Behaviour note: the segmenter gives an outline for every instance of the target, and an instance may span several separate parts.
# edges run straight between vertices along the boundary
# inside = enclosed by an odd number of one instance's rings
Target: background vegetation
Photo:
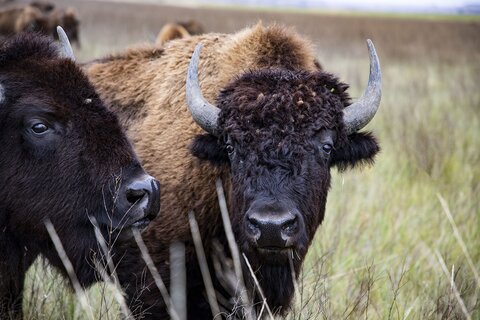
[[[62,1],[62,5],[70,3],[77,7],[82,18],[81,31],[82,48],[75,50],[80,61],[87,61],[141,41],[153,41],[159,29],[166,21],[196,19],[204,24],[207,31],[233,32],[260,19],[266,24],[275,21],[294,27],[313,41],[317,47],[319,60],[327,71],[334,73],[350,84],[352,97],[359,97],[368,77],[368,56],[364,39],[371,38],[374,42],[381,60],[384,86],[381,110],[368,127],[380,138],[382,151],[373,167],[339,174],[335,172],[325,220],[317,233],[301,275],[295,306],[289,319],[480,319],[480,201],[480,33],[480,20],[414,16],[396,16],[277,12],[200,8],[196,9],[110,3]],[[49,269],[38,262],[28,275],[25,305],[28,319],[82,319],[90,317],[81,308],[75,297]],[[87,295],[96,319],[115,319],[120,316],[111,285],[100,284],[89,290]]]

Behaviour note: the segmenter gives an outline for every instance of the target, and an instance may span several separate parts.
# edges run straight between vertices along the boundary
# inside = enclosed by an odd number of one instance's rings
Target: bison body
[[[144,165],[162,184],[162,219],[154,221],[143,235],[146,245],[164,281],[169,279],[168,248],[173,241],[186,242],[188,312],[191,319],[213,318],[205,296],[191,237],[187,214],[192,210],[197,219],[207,256],[211,256],[214,238],[225,245],[225,238],[216,195],[215,180],[220,177],[225,184],[229,210],[238,246],[251,262],[271,308],[278,314],[286,314],[293,296],[294,286],[288,256],[293,252],[293,266],[297,275],[317,228],[323,219],[332,166],[347,167],[372,161],[379,148],[372,134],[357,132],[346,124],[344,112],[350,104],[347,87],[335,77],[320,70],[310,43],[297,34],[278,26],[265,27],[258,25],[233,35],[209,34],[175,41],[164,47],[139,47],[86,65],[87,73],[101,95],[117,113]],[[136,244],[130,244],[118,268],[120,279],[139,318],[167,318],[165,305],[141,259]],[[187,85],[188,90],[197,90],[195,97],[185,95],[185,80],[190,59],[197,43],[204,45],[199,60],[198,72],[200,87]],[[217,292],[227,292],[227,312],[232,312],[234,294],[213,274]],[[253,284],[247,280],[248,293],[257,301]],[[196,71],[187,77],[194,79]]]
[[[0,319],[21,317],[22,294],[25,272],[38,255],[42,254],[53,265],[66,275],[66,270],[50,239],[45,223],[49,220],[56,231],[81,285],[88,286],[99,278],[94,267],[94,260],[104,262],[96,240],[93,224],[95,220],[103,237],[111,244],[133,226],[143,226],[156,216],[159,210],[159,184],[143,170],[115,115],[106,108],[87,78],[72,60],[61,57],[57,46],[51,40],[31,34],[20,34],[0,43],[0,185]]]

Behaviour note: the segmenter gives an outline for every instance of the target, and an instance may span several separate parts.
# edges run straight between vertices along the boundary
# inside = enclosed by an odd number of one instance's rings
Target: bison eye
[[[325,153],[330,154],[333,148],[331,144],[323,144],[322,148]]]
[[[41,123],[35,123],[31,128],[31,129],[35,134],[40,135],[44,133],[48,130],[48,128],[45,124]]]
[[[231,144],[227,144],[226,147],[226,151],[229,153],[227,154],[232,154],[234,152],[234,148]]]

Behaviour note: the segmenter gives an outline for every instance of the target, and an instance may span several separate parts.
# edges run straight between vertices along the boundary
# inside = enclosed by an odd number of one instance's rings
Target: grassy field
[[[136,42],[152,41],[163,23],[174,19],[185,20],[194,18],[204,23],[207,31],[232,32],[261,19],[266,24],[274,21],[293,26],[301,33],[312,39],[318,49],[318,57],[325,69],[338,75],[351,86],[352,97],[359,97],[368,75],[368,61],[365,39],[370,37],[374,42],[381,60],[384,86],[381,109],[368,128],[377,134],[381,143],[382,151],[373,167],[341,174],[335,172],[325,220],[319,229],[301,275],[295,305],[289,319],[480,319],[480,190],[480,20],[397,18],[378,16],[304,14],[287,12],[263,12],[180,8],[101,3],[62,1],[63,5],[70,3],[77,6],[82,19],[82,48],[76,50],[80,61],[97,58]],[[87,291],[93,315],[84,312],[76,299],[49,270],[39,263],[30,271],[26,289],[26,319],[117,319],[119,312],[111,288],[103,283]]]

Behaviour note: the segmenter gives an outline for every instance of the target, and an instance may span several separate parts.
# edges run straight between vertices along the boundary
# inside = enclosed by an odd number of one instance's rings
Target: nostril
[[[247,219],[247,225],[248,229],[252,234],[256,234],[260,232],[260,225],[258,221],[255,219],[250,217],[248,218]]]
[[[281,225],[282,231],[286,233],[287,234],[291,234],[289,235],[296,233],[296,232],[298,228],[298,221],[297,217],[293,217],[295,218],[289,220],[285,222]]]
[[[134,204],[135,204],[141,200],[147,193],[147,191],[143,189],[128,189],[126,192],[126,198],[129,203]]]

